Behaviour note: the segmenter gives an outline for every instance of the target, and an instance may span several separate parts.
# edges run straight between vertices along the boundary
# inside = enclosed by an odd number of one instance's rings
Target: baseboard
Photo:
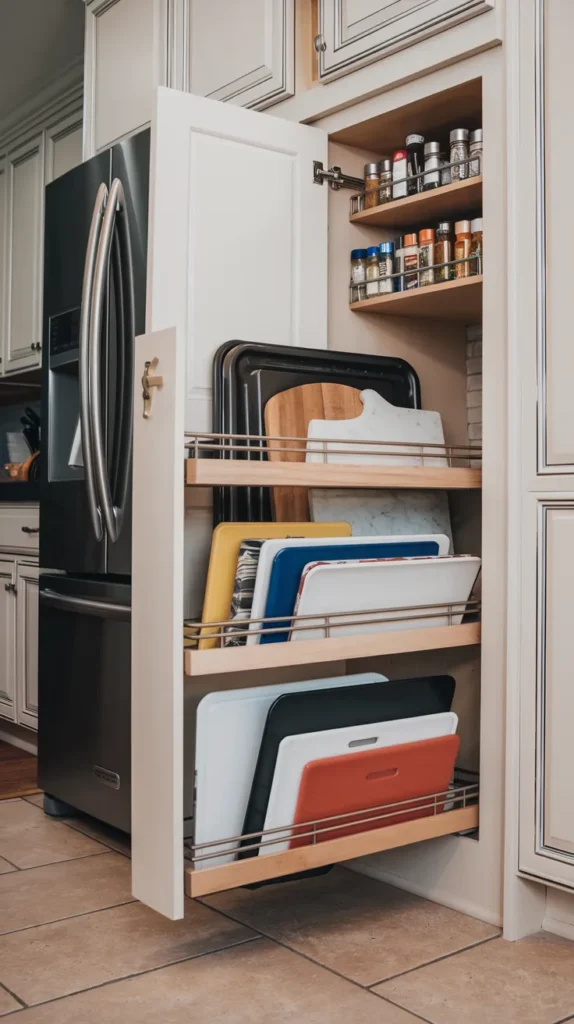
[[[547,888],[546,911],[542,924],[544,930],[574,941],[574,895],[558,890]]]
[[[30,730],[12,723],[2,722],[0,725],[0,741],[6,742],[27,752],[37,756],[37,738],[34,732]]]

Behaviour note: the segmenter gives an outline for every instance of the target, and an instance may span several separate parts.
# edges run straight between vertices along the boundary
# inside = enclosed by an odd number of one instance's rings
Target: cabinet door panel
[[[294,93],[294,0],[245,0],[241,3],[229,4],[227,0],[191,0],[190,15],[191,93],[221,100],[228,100],[243,106],[263,108]]]
[[[7,242],[7,170],[5,161],[0,160],[0,374],[5,370],[6,351],[7,301],[6,258]]]
[[[81,114],[75,114],[49,126],[46,132],[46,157],[45,180],[46,184],[82,163],[82,119]]]
[[[15,564],[12,560],[0,559],[0,716],[15,721],[16,717],[16,670],[15,666],[16,644],[16,600],[13,588],[15,584]]]
[[[37,729],[38,701],[38,590],[39,567],[34,566],[19,565],[17,575],[17,718],[19,724]]]
[[[33,347],[41,341],[42,253],[43,198],[44,178],[44,135],[40,132],[8,156],[9,187],[8,270],[8,316],[5,370],[21,369],[37,364],[40,360]]]
[[[439,32],[455,23],[494,7],[494,0],[319,0],[319,22],[326,48],[319,56],[319,76],[323,78],[351,70],[359,63],[364,63],[413,44],[425,36]]]

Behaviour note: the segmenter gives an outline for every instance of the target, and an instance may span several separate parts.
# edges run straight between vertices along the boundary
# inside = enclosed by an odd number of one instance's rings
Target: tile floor
[[[169,1024],[224,1020],[229,1024],[421,1024],[556,1024],[574,1020],[574,944],[543,933],[517,943],[506,943],[494,927],[338,867],[324,877],[252,891],[240,890],[186,903],[185,920],[172,924],[131,898],[129,847],[123,835],[82,817],[56,822],[44,818],[39,797],[0,802],[0,1017],[18,1015],[19,1024]]]

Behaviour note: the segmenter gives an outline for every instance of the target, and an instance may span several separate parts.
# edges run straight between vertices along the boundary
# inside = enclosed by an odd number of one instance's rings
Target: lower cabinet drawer
[[[39,549],[39,509],[37,505],[26,505],[14,506],[0,506],[0,549],[30,553],[37,553]]]

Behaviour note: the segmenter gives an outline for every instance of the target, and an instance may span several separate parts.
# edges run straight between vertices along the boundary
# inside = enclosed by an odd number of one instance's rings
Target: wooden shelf
[[[468,646],[480,643],[480,623],[474,622],[451,626],[440,626],[347,636],[325,638],[316,640],[262,644],[206,650],[184,649],[184,669],[186,676],[195,677],[224,673],[233,673],[290,666],[326,663],[331,661]]]
[[[262,462],[240,459],[185,459],[185,481],[188,486],[285,486],[289,487],[344,488],[443,489],[448,490],[477,489],[481,488],[481,470],[466,468],[419,467],[339,464],[331,463]]]
[[[455,220],[463,215],[467,218],[470,213],[480,210],[482,203],[482,175],[446,185],[436,189],[400,199],[365,210],[350,216],[351,223],[395,229],[413,226],[422,227],[429,222],[431,227],[441,219]]]
[[[249,858],[222,865],[199,870],[189,867],[185,869],[185,893],[192,898],[251,884],[257,882],[391,849],[477,827],[479,820],[479,806],[475,804],[430,816],[383,827],[279,853]]]
[[[467,323],[479,321],[482,317],[482,290],[483,276],[475,276],[437,284],[401,292],[377,296],[350,304],[350,310],[357,312],[368,312],[395,316],[460,321]]]

